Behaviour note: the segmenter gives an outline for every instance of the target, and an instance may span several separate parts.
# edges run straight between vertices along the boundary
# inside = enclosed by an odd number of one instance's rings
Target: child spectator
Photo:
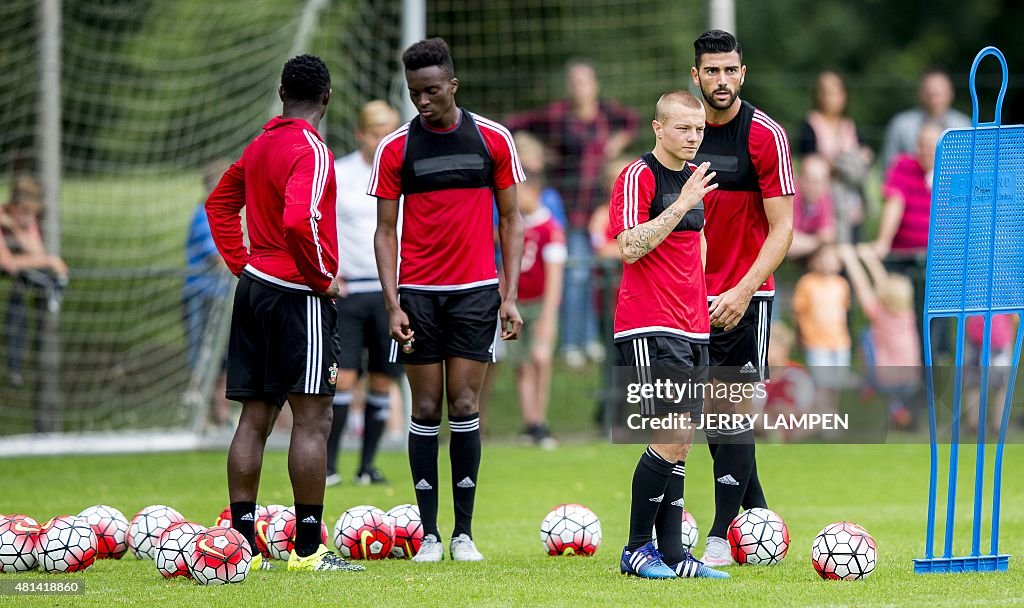
[[[8,337],[8,374],[11,385],[22,386],[24,382],[23,366],[29,329],[29,313],[27,301],[41,311],[44,303],[52,312],[58,310],[63,289],[66,284],[68,270],[62,259],[46,251],[39,224],[43,209],[41,187],[34,178],[23,176],[16,179],[9,201],[0,213],[0,270],[14,277],[14,282],[11,288],[4,324]],[[36,325],[41,319],[41,315],[36,315]]]
[[[825,244],[834,243],[836,235],[832,201],[830,193],[830,165],[824,157],[816,154],[809,154],[803,158],[799,166],[797,191],[794,197],[793,238],[788,257],[795,258],[802,258],[809,255]]]
[[[842,267],[834,245],[826,245],[819,248],[812,256],[809,262],[810,271],[803,275],[797,283],[793,298],[793,308],[806,361],[819,388],[831,390],[844,388],[851,357],[851,341],[847,325],[847,316],[850,306],[850,286],[840,274]]]
[[[543,174],[534,172],[530,169],[537,166],[531,157],[534,147],[522,144],[523,136],[517,133],[516,142],[528,180],[518,186],[519,204],[524,220],[524,245],[520,279],[518,307],[524,321],[524,330],[519,340],[508,342],[505,360],[516,366],[518,395],[525,428],[524,435],[537,445],[548,449],[558,446],[549,430],[547,420],[553,354],[557,336],[558,311],[562,295],[564,267],[567,255],[564,233],[548,208],[542,205]]]
[[[991,437],[997,434],[1001,423],[1012,358],[1013,341],[1016,333],[1014,315],[1006,314],[995,314],[991,319],[990,353],[987,398],[987,430]],[[966,319],[966,347],[965,374],[967,385],[963,419],[971,433],[978,433],[978,410],[980,403],[981,377],[981,369],[985,323],[982,316],[973,316]]]
[[[889,408],[891,420],[896,428],[909,428],[912,423],[912,415],[906,401],[917,391],[920,381],[921,357],[919,347],[919,335],[914,304],[914,290],[909,280],[900,274],[887,274],[872,246],[863,244],[855,248],[850,245],[841,245],[839,251],[857,298],[871,326],[864,339],[869,384],[890,399]],[[871,278],[864,271],[866,266]]]
[[[762,412],[770,420],[780,415],[813,413],[818,403],[815,385],[813,380],[805,367],[791,358],[795,337],[793,330],[782,321],[774,321],[771,326],[771,338],[768,348],[768,362],[771,372],[771,379],[765,382],[763,399],[754,398],[755,413]],[[808,432],[791,429],[783,431],[773,431],[769,437],[771,441],[791,442],[807,436]]]

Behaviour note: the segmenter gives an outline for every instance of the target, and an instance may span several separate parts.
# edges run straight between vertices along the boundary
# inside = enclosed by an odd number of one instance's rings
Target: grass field
[[[580,605],[708,605],[771,606],[1014,605],[1024,603],[1024,570],[1012,559],[1009,574],[914,576],[910,562],[923,551],[924,508],[927,485],[927,447],[919,445],[835,446],[760,446],[759,467],[771,504],[788,522],[793,543],[786,559],[780,566],[732,568],[730,581],[642,581],[618,575],[618,556],[627,533],[628,485],[639,447],[585,442],[546,452],[508,444],[486,446],[473,535],[488,559],[481,564],[372,562],[363,574],[309,576],[278,570],[255,574],[238,586],[204,588],[182,579],[163,581],[150,561],[101,561],[77,577],[87,585],[84,596],[0,597],[1,606],[157,606],[450,605],[549,606]],[[227,503],[223,453],[170,454],[13,459],[4,462],[0,512],[23,512],[42,520],[58,514],[75,513],[91,504],[106,503],[121,509],[129,517],[144,505],[162,503],[177,507],[186,517],[208,525]],[[846,518],[862,524],[878,539],[880,565],[868,580],[850,583],[821,581],[810,567],[809,552],[813,536],[826,524]],[[562,502],[582,502],[601,517],[605,540],[594,558],[549,558],[541,550],[537,526],[550,508]],[[367,503],[386,508],[414,499],[404,455],[387,452],[378,463],[395,482],[391,487],[358,488],[348,484],[328,489],[325,514],[330,527],[346,507]],[[1024,463],[1022,451],[1011,445],[1007,454],[1002,536],[1004,552],[1019,553],[1024,540],[1024,490],[1014,474]],[[704,532],[712,517],[710,460],[706,450],[697,445],[687,464],[686,502]],[[284,452],[271,452],[266,459],[260,502],[291,504]],[[451,530],[450,485],[442,483],[441,533]],[[958,513],[959,548],[968,543],[970,516],[966,501]],[[37,579],[45,575],[35,572],[8,576]],[[345,453],[342,470],[348,470],[353,454]]]

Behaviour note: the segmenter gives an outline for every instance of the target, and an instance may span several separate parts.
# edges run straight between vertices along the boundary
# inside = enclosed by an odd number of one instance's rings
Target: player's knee
[[[441,419],[441,404],[436,399],[427,399],[423,398],[417,399],[414,398],[412,402],[412,414],[415,418],[426,421],[439,423]]]
[[[479,400],[474,396],[472,397],[458,397],[449,403],[448,412],[449,416],[462,417],[468,416],[479,412]]]

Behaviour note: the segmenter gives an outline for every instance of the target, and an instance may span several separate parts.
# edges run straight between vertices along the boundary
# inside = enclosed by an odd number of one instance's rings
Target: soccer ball
[[[688,552],[692,552],[697,543],[699,536],[699,530],[696,521],[690,512],[684,509],[682,513],[681,532],[683,548]],[[656,529],[652,529],[652,540],[656,548],[658,547]]]
[[[40,530],[39,524],[32,518],[24,515],[15,514],[0,521],[0,571],[5,573],[26,571],[34,569],[37,565],[37,558],[34,551],[36,547]]]
[[[390,557],[402,559],[408,559],[416,555],[420,548],[424,533],[420,513],[417,505],[409,504],[404,504],[394,507],[386,513],[392,520],[394,536],[394,541]]]
[[[85,570],[96,561],[98,541],[95,532],[85,519],[74,516],[65,515],[56,517],[42,525],[35,549],[36,557],[42,569],[47,572],[75,572]]]
[[[354,559],[368,559],[372,560],[383,559],[391,555],[394,542],[394,535],[391,518],[382,510],[372,506],[363,505],[351,508],[343,513],[334,527],[334,543],[344,557]]]
[[[593,555],[599,547],[602,536],[601,524],[597,516],[587,507],[577,504],[563,504],[552,510],[543,520],[540,527],[540,539],[548,555]]]
[[[93,529],[97,537],[98,545],[97,559],[119,559],[128,551],[127,536],[129,529],[129,523],[125,516],[118,509],[105,505],[96,505],[88,508],[79,513],[78,517],[84,518]]]
[[[252,558],[251,548],[247,540],[238,531],[231,528],[215,526],[197,534],[191,560],[187,567],[192,579],[203,585],[216,585],[242,582],[247,576]]]
[[[875,540],[863,527],[851,522],[844,521],[827,525],[814,539],[811,552],[812,564],[821,578],[829,580],[856,580],[868,577],[873,571],[877,563],[877,545]]]
[[[781,517],[771,510],[762,508],[755,508],[743,512],[734,519],[727,530],[733,558],[739,565],[771,565],[781,562],[786,555],[790,541],[788,529]]]
[[[128,544],[132,551],[138,559],[153,559],[160,536],[172,523],[185,521],[182,515],[173,508],[162,505],[153,505],[144,508],[135,515],[130,524],[128,534]]]
[[[166,578],[171,578],[179,576],[189,577],[189,562],[193,557],[196,537],[207,530],[204,526],[191,522],[176,522],[167,527],[160,537],[154,559],[157,570]]]
[[[228,504],[216,518],[214,522],[214,526],[219,527],[231,527],[232,517],[230,506]]]
[[[296,518],[294,508],[288,507],[271,518],[269,523],[266,527],[265,537],[271,557],[282,560],[287,560],[294,547],[296,527]],[[322,543],[326,545],[328,541],[328,531],[325,523],[321,522],[322,530]]]
[[[273,516],[286,509],[283,505],[272,504],[265,507],[259,507],[257,511],[257,518],[255,523],[256,541],[256,545],[264,558],[270,558],[274,557],[270,553],[266,538],[267,529]]]

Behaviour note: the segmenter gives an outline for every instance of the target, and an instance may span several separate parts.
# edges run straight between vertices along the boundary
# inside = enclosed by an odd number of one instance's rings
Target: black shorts
[[[494,349],[501,297],[497,289],[490,287],[486,289],[455,293],[410,291],[401,292],[399,299],[401,308],[408,316],[414,335],[411,353],[406,351],[392,339],[390,360],[405,364],[430,364],[442,362],[451,356],[484,362],[494,362]]]
[[[712,377],[723,382],[749,383],[766,381],[769,377],[767,358],[772,308],[772,298],[753,298],[737,327],[727,331],[722,328],[711,327],[709,350]]]
[[[669,399],[641,399],[640,414],[651,416],[679,413],[691,413],[691,418],[701,413],[704,400],[702,388],[695,386],[707,382],[708,346],[677,337],[661,336],[642,336],[615,342],[618,365],[625,368],[628,383],[648,384],[662,380],[671,380],[677,384],[690,383],[691,391],[685,397]]]
[[[228,350],[227,397],[235,401],[268,400],[282,406],[288,393],[334,395],[338,370],[338,346],[336,332],[336,307],[331,299],[309,292],[301,292],[270,285],[243,273],[235,292]]]
[[[388,317],[382,292],[355,293],[335,300],[337,308],[337,328],[340,345],[340,354],[338,364],[341,369],[364,371],[385,374],[393,378],[398,377],[402,372],[401,365],[389,361],[389,352],[392,340],[389,334]]]

